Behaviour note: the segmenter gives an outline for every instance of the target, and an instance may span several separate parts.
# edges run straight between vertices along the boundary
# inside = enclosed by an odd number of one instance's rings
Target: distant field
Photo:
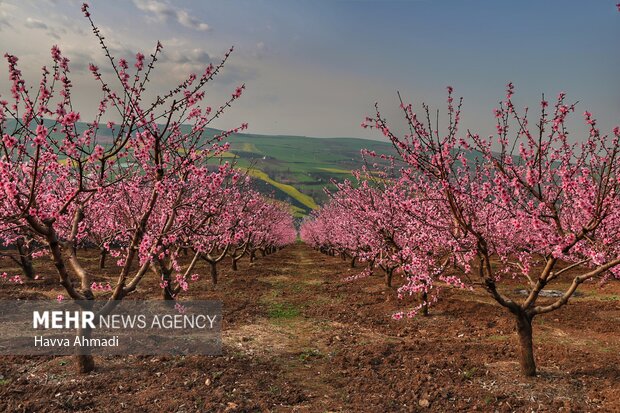
[[[317,209],[318,206],[311,197],[300,192],[293,186],[285,184],[275,181],[269,177],[266,173],[260,170],[256,169],[249,169],[249,174],[253,177],[262,180],[280,190],[288,195],[295,200],[302,204],[309,209]]]
[[[365,148],[379,153],[394,154],[391,143],[354,138],[317,138],[298,136],[281,136],[240,134],[231,136],[228,140],[231,144],[229,152],[237,156],[236,163],[238,167],[249,169],[252,176],[264,182],[263,190],[272,191],[278,199],[286,200],[298,208],[297,215],[305,215],[326,200],[325,187],[333,189],[332,180],[341,181],[352,176],[350,171],[361,168],[363,161],[360,151]]]
[[[241,134],[230,135],[227,140],[231,145],[231,149],[221,155],[224,160],[235,163],[237,167],[248,170],[255,179],[255,187],[263,193],[272,194],[278,199],[286,201],[291,204],[296,215],[300,217],[315,209],[327,199],[324,188],[333,189],[332,180],[341,181],[351,177],[351,171],[362,167],[363,161],[360,151],[365,148],[379,153],[394,154],[394,150],[389,142],[352,138],[318,138],[299,136]],[[98,133],[98,143],[105,145],[111,144],[111,133],[105,128],[101,128]],[[216,129],[206,128],[205,137],[212,137],[222,132]],[[76,125],[79,134],[86,129],[86,124],[79,121]],[[51,120],[47,124],[51,126]]]

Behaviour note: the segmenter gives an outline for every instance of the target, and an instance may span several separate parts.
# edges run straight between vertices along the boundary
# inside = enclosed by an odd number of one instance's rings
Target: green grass
[[[251,152],[259,154],[261,154],[261,151],[256,147],[254,143],[249,142],[245,142],[241,144],[241,150],[245,152]]]
[[[284,303],[272,303],[269,308],[268,313],[268,317],[271,319],[290,319],[298,317],[300,313],[300,310],[292,304]]]
[[[257,169],[249,169],[249,175],[255,178],[260,179],[266,182],[279,189],[290,196],[292,198],[298,201],[302,204],[311,209],[317,209],[318,207],[313,198],[307,195],[302,193],[294,187],[290,185],[280,183],[272,179],[264,172]]]
[[[291,211],[294,217],[297,218],[301,218],[305,216],[306,215],[305,210],[294,205],[291,205]]]
[[[510,336],[506,335],[493,334],[493,335],[488,336],[487,339],[491,341],[504,341],[509,340]]]
[[[350,174],[351,172],[350,170],[346,170],[342,169],[325,167],[320,167],[322,168],[316,168],[319,170],[332,173],[339,174]]]
[[[291,200],[306,214],[327,200],[323,187],[335,190],[331,180],[341,181],[348,178],[352,178],[351,171],[362,167],[363,161],[360,151],[364,148],[380,153],[394,155],[395,151],[389,142],[349,138],[316,138],[300,136],[279,136],[240,134],[231,136],[227,139],[231,146],[230,151],[238,155],[237,166],[247,169],[254,169],[262,171],[268,179],[263,180],[264,176],[256,176],[267,185],[264,189],[274,191],[278,199]],[[385,161],[376,159],[374,161],[385,164]]]
[[[323,355],[318,349],[310,348],[311,349],[306,349],[301,353],[299,355],[299,360],[303,362],[306,362],[312,359],[320,358],[324,356]]]
[[[223,152],[217,157],[224,158],[234,158],[237,156],[234,153],[227,151]]]
[[[473,368],[465,369],[462,373],[463,377],[468,380],[472,378],[475,374],[477,370],[477,368],[475,367],[471,367]]]

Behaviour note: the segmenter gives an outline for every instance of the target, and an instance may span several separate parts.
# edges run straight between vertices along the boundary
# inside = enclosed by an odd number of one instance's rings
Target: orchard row
[[[420,304],[406,313],[395,313],[395,318],[429,312],[427,307],[438,299],[438,287],[482,288],[515,319],[521,345],[521,363],[524,375],[536,375],[532,343],[532,318],[559,309],[568,303],[580,284],[594,280],[605,282],[620,275],[620,190],[619,127],[615,128],[611,136],[601,134],[590,112],[583,113],[586,125],[585,137],[568,135],[567,121],[576,108],[561,93],[553,105],[542,98],[539,118],[531,122],[527,108],[519,111],[513,101],[513,85],[508,84],[506,97],[495,111],[496,135],[487,137],[459,129],[462,99],[456,103],[448,87],[447,111],[442,119],[424,105],[420,114],[400,101],[408,132],[401,136],[393,132],[379,110],[363,122],[364,127],[377,129],[392,142],[399,156],[393,157],[367,152],[369,159],[376,159],[375,165],[356,173],[356,181],[339,184],[329,203],[303,224],[301,231],[302,239],[324,253],[341,256],[368,264],[364,274],[383,270],[389,287],[395,274],[404,279],[399,295],[420,295]],[[521,300],[511,295],[507,279],[526,285],[528,294]],[[561,296],[552,300],[540,299],[544,289],[555,284],[563,289]],[[443,133],[437,129],[443,120],[447,125]]]
[[[90,15],[88,5],[84,4],[82,10],[109,61],[104,71],[92,63],[88,68],[101,92],[94,119],[82,127],[79,111],[71,101],[73,85],[70,79],[69,61],[55,45],[51,51],[52,64],[42,68],[40,81],[36,87],[28,87],[18,66],[18,57],[7,54],[11,92],[8,100],[0,99],[0,240],[6,246],[15,246],[19,256],[14,257],[27,270],[32,254],[50,255],[60,282],[70,298],[81,302],[106,297],[105,312],[136,290],[148,272],[157,272],[165,299],[176,299],[196,278],[194,268],[201,259],[210,262],[214,284],[217,279],[216,264],[228,255],[234,264],[245,254],[255,257],[258,251],[269,253],[295,240],[296,234],[292,217],[286,207],[251,190],[248,178],[220,159],[228,144],[222,143],[229,135],[247,129],[246,123],[213,137],[205,136],[205,128],[220,117],[243,94],[244,84],[236,87],[225,102],[213,107],[205,103],[206,88],[222,70],[232,51],[228,51],[218,65],[209,64],[201,74],[192,74],[165,93],[156,96],[148,89],[163,48],[159,41],[149,58],[138,52],[133,62],[114,58]],[[79,251],[82,247],[98,247],[102,252],[101,266],[107,255],[113,256],[118,266],[118,275],[105,294],[101,294]],[[78,358],[80,371],[87,372],[94,368],[93,356],[81,354]],[[191,250],[189,263],[181,264],[180,253]],[[6,277],[18,282],[19,276]]]

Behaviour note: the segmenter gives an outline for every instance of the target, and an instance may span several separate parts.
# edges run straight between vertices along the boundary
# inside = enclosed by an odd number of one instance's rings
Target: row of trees
[[[188,193],[183,202],[186,206],[177,210],[181,215],[178,225],[169,229],[152,259],[138,255],[141,260],[149,264],[149,269],[161,277],[165,298],[172,300],[181,289],[179,283],[185,287],[188,277],[199,262],[204,261],[210,265],[212,283],[217,285],[217,264],[227,258],[231,260],[233,270],[237,270],[237,261],[247,255],[252,262],[258,254],[267,255],[295,240],[296,233],[288,205],[266,197],[251,188],[250,178],[227,163],[213,169],[206,169],[192,177]],[[142,183],[130,184],[124,182],[101,190],[92,200],[83,206],[81,221],[72,245],[67,245],[73,227],[68,220],[58,222],[58,235],[65,249],[71,246],[77,256],[80,249],[97,249],[99,253],[99,270],[105,267],[109,256],[115,259],[118,266],[122,266],[130,243],[134,214],[148,195]],[[3,232],[2,244],[5,249],[0,253],[4,259],[21,268],[23,277],[35,279],[34,257],[46,255],[48,246],[46,240],[29,228],[7,224]],[[173,273],[179,273],[181,257],[188,257],[191,251],[191,261],[174,287]],[[157,215],[166,212],[166,208],[155,208],[153,222],[163,222],[165,218]],[[19,282],[22,278],[13,276],[12,280]]]
[[[136,290],[149,271],[157,271],[166,298],[172,299],[188,287],[196,263],[203,258],[211,264],[213,281],[217,280],[216,263],[229,254],[234,263],[248,252],[253,258],[257,251],[270,252],[294,240],[295,232],[290,214],[283,206],[260,196],[249,189],[247,180],[227,164],[219,165],[219,155],[229,147],[224,141],[229,135],[247,129],[246,123],[213,137],[204,136],[205,128],[220,117],[243,93],[244,84],[235,88],[228,99],[219,106],[205,104],[205,89],[222,70],[232,51],[228,51],[219,64],[207,66],[202,74],[192,74],[167,92],[148,100],[147,90],[164,46],[158,43],[149,58],[138,52],[133,62],[114,58],[90,15],[88,5],[81,8],[108,60],[106,71],[91,63],[89,69],[102,91],[94,119],[82,128],[79,113],[72,103],[73,85],[69,77],[69,61],[55,45],[51,50],[52,64],[41,69],[41,79],[36,87],[28,87],[19,68],[17,57],[6,53],[11,89],[10,97],[0,99],[0,239],[6,244],[38,248],[52,259],[61,284],[70,298],[85,304],[96,298],[97,285],[79,252],[80,246],[95,245],[116,258],[118,275],[107,294],[103,311],[110,311],[117,302]],[[79,370],[86,373],[95,367],[92,355],[79,355]],[[185,250],[192,250],[190,264],[182,265],[178,255]]]
[[[521,365],[524,375],[536,375],[532,341],[532,319],[565,306],[581,284],[596,278],[603,282],[620,275],[620,173],[619,147],[620,129],[616,126],[611,136],[601,134],[596,121],[588,111],[583,114],[589,131],[583,140],[569,138],[566,122],[575,109],[562,92],[552,106],[543,98],[540,104],[540,117],[531,123],[527,108],[519,112],[513,102],[513,85],[509,83],[505,99],[495,111],[496,134],[486,138],[468,131],[463,136],[459,130],[462,99],[456,103],[448,87],[446,130],[438,131],[439,113],[435,117],[426,105],[419,114],[401,100],[401,106],[408,128],[403,137],[395,134],[377,108],[374,116],[366,118],[363,127],[377,129],[391,141],[398,155],[394,158],[367,152],[369,157],[391,158],[394,168],[382,171],[364,170],[357,174],[357,182],[344,182],[326,205],[302,225],[301,237],[322,252],[345,255],[368,263],[368,272],[379,268],[386,272],[388,286],[395,272],[406,278],[398,294],[422,293],[422,303],[406,314],[413,316],[437,298],[432,286],[481,287],[515,318],[521,349]],[[528,294],[521,301],[509,295],[502,284],[514,278],[528,286]],[[541,292],[555,283],[565,285],[559,298],[540,302]]]

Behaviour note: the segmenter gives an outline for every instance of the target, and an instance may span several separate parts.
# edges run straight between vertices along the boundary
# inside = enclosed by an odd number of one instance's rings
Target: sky
[[[154,94],[166,90],[192,72],[200,73],[209,62],[217,63],[232,45],[236,48],[223,72],[207,90],[207,102],[215,107],[229,97],[238,84],[246,83],[246,92],[214,127],[229,128],[248,121],[250,133],[340,137],[382,138],[375,132],[359,127],[365,116],[373,113],[376,101],[397,130],[403,126],[396,94],[397,90],[417,107],[422,101],[444,110],[447,85],[453,86],[457,96],[464,96],[463,126],[484,135],[493,133],[493,110],[504,96],[505,84],[511,80],[516,86],[516,105],[537,108],[542,93],[551,98],[563,90],[571,101],[578,101],[579,117],[586,109],[594,113],[604,131],[620,123],[620,83],[617,78],[620,65],[620,15],[614,1],[602,0],[589,1],[405,0],[167,0],[92,0],[89,10],[114,54],[120,57],[132,56],[139,51],[149,55],[159,39],[165,47],[151,86]],[[80,10],[81,2],[69,0],[0,0],[0,52],[18,55],[20,67],[30,84],[37,86],[40,66],[50,63],[50,46],[57,44],[72,63],[73,96],[84,121],[91,118],[98,106],[96,84],[87,71],[89,61],[105,67],[105,57]],[[0,93],[8,96],[9,86],[6,63],[0,66]]]

